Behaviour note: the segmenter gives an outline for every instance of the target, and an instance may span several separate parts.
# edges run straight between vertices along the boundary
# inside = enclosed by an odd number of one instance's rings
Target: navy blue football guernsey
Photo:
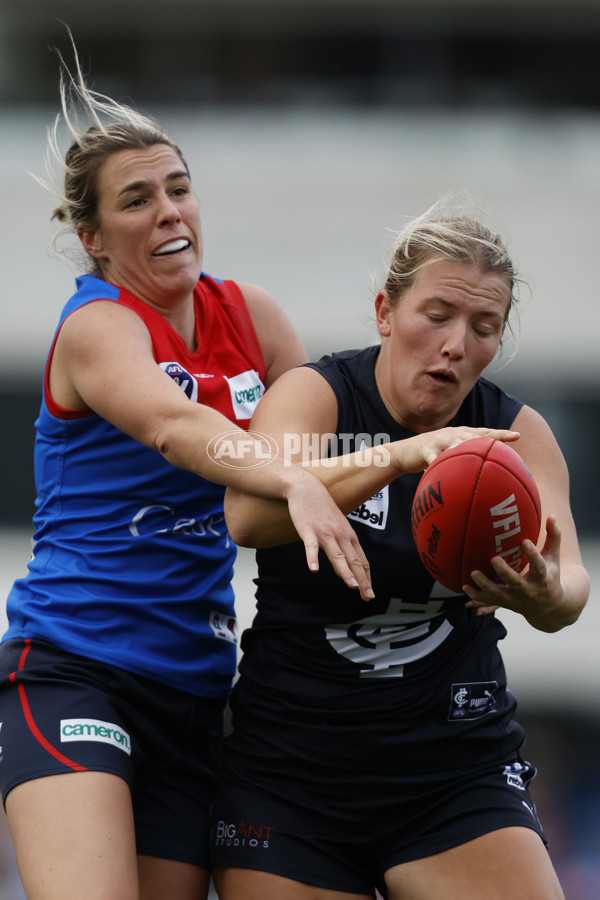
[[[495,615],[479,617],[465,607],[466,599],[438,585],[420,562],[411,534],[411,506],[420,474],[400,476],[348,515],[370,562],[375,599],[366,603],[338,578],[322,552],[319,573],[308,572],[301,542],[258,551],[257,612],[252,626],[242,637],[241,677],[233,691],[234,734],[228,741],[227,762],[235,777],[251,783],[252,758],[268,760],[295,779],[294,759],[354,766],[363,758],[383,774],[404,763],[427,768],[436,760],[452,771],[452,760],[477,760],[484,746],[500,757],[520,746],[524,734],[512,717],[516,701],[507,689],[503,663],[497,645],[507,632]],[[330,383],[338,402],[337,451],[349,453],[364,446],[413,436],[390,416],[377,390],[374,368],[379,346],[339,353],[309,365]],[[510,428],[523,403],[481,377],[464,401],[454,420],[446,424]],[[320,738],[324,726],[330,726],[326,741]]]

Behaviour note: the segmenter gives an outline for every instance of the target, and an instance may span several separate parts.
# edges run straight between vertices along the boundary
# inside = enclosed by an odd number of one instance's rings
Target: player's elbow
[[[189,442],[186,438],[185,424],[181,424],[177,418],[166,417],[149,430],[147,444],[161,454],[166,461],[179,468],[193,470],[192,463],[189,452]]]
[[[224,513],[228,531],[232,539],[238,546],[250,548],[254,548],[258,546],[256,533],[253,524],[256,517],[252,515],[251,504],[248,497],[233,488],[228,487],[225,493],[224,504]]]

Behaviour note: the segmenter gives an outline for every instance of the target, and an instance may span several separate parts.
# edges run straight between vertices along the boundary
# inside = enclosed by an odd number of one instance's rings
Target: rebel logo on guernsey
[[[389,496],[388,485],[385,485],[382,490],[378,492],[365,502],[348,514],[348,518],[353,521],[357,521],[376,529],[384,529],[386,526],[389,502]]]
[[[194,402],[198,401],[198,384],[196,379],[179,363],[175,361],[161,362],[159,365],[182,389],[188,398]]]
[[[258,373],[254,370],[249,370],[230,378],[223,376],[227,382],[230,392],[232,405],[236,420],[242,420],[251,418],[258,403],[264,393],[264,386],[261,381]]]
[[[60,723],[60,743],[81,741],[90,742],[99,742],[109,744],[131,755],[131,741],[128,733],[116,724],[100,720],[88,718],[75,718],[71,719],[62,719]]]
[[[525,791],[526,787],[523,781],[522,775],[528,771],[528,767],[522,763],[516,762],[509,765],[505,765],[503,769],[503,774],[505,775],[508,785],[522,791]],[[534,812],[530,807],[525,804],[530,813],[534,816]]]
[[[389,486],[385,485],[380,491],[375,494],[365,502],[348,514],[348,518],[354,521],[358,521],[367,526],[381,530],[385,529],[386,525],[389,503]],[[363,451],[373,444],[366,442],[364,435],[361,437],[358,449]],[[379,442],[386,437],[389,442],[389,436],[380,434],[376,436]],[[355,443],[358,443],[358,438],[355,438]]]

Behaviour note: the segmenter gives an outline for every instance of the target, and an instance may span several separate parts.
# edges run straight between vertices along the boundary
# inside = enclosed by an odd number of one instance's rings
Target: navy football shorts
[[[127,781],[132,797],[138,853],[209,867],[209,809],[214,791],[215,774],[222,737],[223,701],[198,697],[109,665],[68,653],[47,642],[13,640],[0,646],[0,785],[4,802],[11,789],[22,782],[48,775],[88,770],[112,773]]]
[[[219,785],[213,809],[213,827],[211,839],[211,859],[214,866],[240,867],[272,873],[323,888],[373,896],[375,887],[386,897],[384,873],[396,865],[438,853],[503,827],[520,826],[532,829],[546,842],[527,784],[535,774],[535,768],[514,756],[503,765],[460,774],[410,777],[407,773],[395,784],[390,784],[384,794],[376,786],[369,796],[361,789],[349,794],[337,811],[324,803],[319,807],[316,799],[318,788],[306,796],[306,801],[285,801],[286,784],[277,785],[276,772],[271,773],[272,791],[264,792],[226,781]]]

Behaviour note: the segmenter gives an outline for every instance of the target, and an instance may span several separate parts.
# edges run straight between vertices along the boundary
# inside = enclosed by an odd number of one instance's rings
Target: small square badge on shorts
[[[448,721],[459,721],[481,717],[496,710],[495,693],[498,687],[498,682],[455,683],[451,687],[451,697]]]

